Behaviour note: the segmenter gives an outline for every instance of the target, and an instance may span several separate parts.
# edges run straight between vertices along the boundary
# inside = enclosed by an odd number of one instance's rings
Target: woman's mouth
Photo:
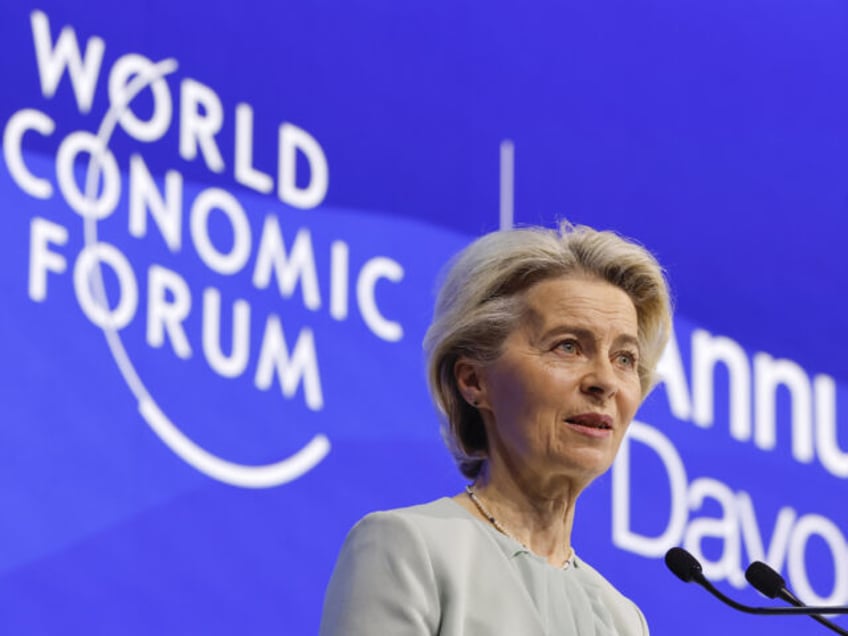
[[[565,422],[585,434],[595,437],[605,437],[612,433],[613,427],[613,421],[610,416],[594,413],[585,413],[566,418]]]

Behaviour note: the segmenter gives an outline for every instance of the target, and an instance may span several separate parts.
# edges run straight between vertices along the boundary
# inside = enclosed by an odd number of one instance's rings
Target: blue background
[[[24,107],[38,109],[57,122],[54,135],[25,137],[26,166],[54,183],[54,197],[40,201],[25,194],[0,163],[0,388],[0,631],[7,633],[316,633],[323,592],[345,532],[370,510],[414,504],[459,491],[463,483],[439,440],[437,418],[427,398],[421,349],[440,269],[449,256],[476,236],[498,228],[499,146],[507,138],[515,144],[515,222],[551,226],[560,218],[618,231],[647,245],[667,268],[675,296],[678,343],[688,373],[689,335],[696,327],[801,365],[810,377],[824,372],[845,384],[846,207],[848,203],[848,7],[837,1],[707,1],[489,2],[128,2],[120,6],[96,1],[0,4],[0,125]],[[118,130],[109,145],[125,173],[131,154],[140,154],[158,179],[169,169],[184,175],[187,203],[201,188],[224,187],[244,205],[257,241],[265,214],[276,215],[288,242],[303,227],[311,232],[324,304],[318,312],[304,308],[299,289],[289,300],[250,287],[250,269],[228,278],[212,273],[191,250],[185,203],[184,250],[170,255],[153,230],[143,241],[127,234],[127,178],[117,212],[98,229],[130,259],[142,294],[141,309],[121,336],[148,389],[181,430],[218,456],[252,465],[275,461],[294,452],[317,433],[332,443],[328,456],[300,479],[268,489],[246,489],[216,481],[182,461],[148,428],[97,327],[79,309],[69,272],[48,275],[48,297],[38,304],[27,297],[30,220],[43,217],[68,229],[68,268],[83,244],[82,221],[59,196],[53,171],[58,143],[73,130],[95,131],[109,104],[106,78],[113,63],[127,52],[180,62],[169,82],[176,116],[164,138],[147,145]],[[800,465],[789,456],[788,401],[780,400],[778,447],[769,453],[729,438],[726,401],[717,387],[715,427],[703,430],[673,417],[662,385],[638,416],[673,441],[691,479],[709,476],[751,495],[766,545],[781,506],[829,518],[846,533],[845,484],[817,464]],[[620,549],[611,540],[611,478],[605,475],[580,500],[575,541],[578,551],[643,608],[655,634],[813,633],[820,628],[807,619],[744,617],[674,578],[660,561]],[[200,355],[200,296],[205,285],[252,303],[252,338],[260,338],[266,315],[279,315],[290,344],[302,328],[314,330],[325,404],[318,412],[305,408],[302,390],[290,399],[254,388],[255,342],[246,376],[227,381],[212,373]],[[232,177],[234,109],[242,101],[254,108],[254,165],[275,175],[277,126],[285,120],[318,139],[329,163],[329,191],[320,207],[301,211],[242,187]],[[80,43],[99,35],[107,47],[91,113],[80,115],[66,74],[51,99],[41,94],[29,16],[33,8],[48,14],[53,41],[63,26],[72,26]],[[403,265],[404,280],[377,284],[379,310],[405,327],[402,341],[388,344],[371,333],[352,303],[349,319],[337,322],[327,313],[330,243],[349,243],[352,273],[378,253]],[[145,344],[144,291],[151,262],[179,272],[191,286],[194,308],[186,327],[196,353],[189,361]],[[179,83],[189,77],[214,89],[224,107],[224,126],[217,139],[228,169],[219,175],[178,155]],[[650,532],[669,509],[662,471],[634,450],[633,524]],[[833,558],[813,539],[806,559],[809,581],[822,596],[833,588]],[[762,599],[719,580],[719,587],[753,604]],[[837,409],[842,447],[848,446],[843,409]]]

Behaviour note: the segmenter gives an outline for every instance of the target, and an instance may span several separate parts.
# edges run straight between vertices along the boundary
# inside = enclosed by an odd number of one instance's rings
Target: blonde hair
[[[531,227],[491,233],[476,240],[454,258],[436,301],[433,320],[424,339],[430,392],[443,417],[442,434],[462,473],[469,478],[475,478],[485,462],[487,447],[486,433],[479,412],[463,399],[453,369],[461,356],[485,363],[496,359],[506,338],[522,318],[524,307],[520,292],[543,280],[570,275],[586,275],[606,281],[624,291],[634,304],[637,313],[640,354],[638,373],[644,399],[655,383],[655,369],[671,331],[671,302],[668,287],[662,269],[652,254],[640,245],[609,231],[598,231],[587,226],[575,226],[563,221],[558,230]]]

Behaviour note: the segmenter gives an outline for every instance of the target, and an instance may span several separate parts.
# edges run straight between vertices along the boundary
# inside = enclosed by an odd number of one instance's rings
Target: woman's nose
[[[581,381],[581,390],[585,393],[601,399],[608,399],[616,393],[617,387],[617,382],[614,370],[610,361],[602,357],[599,357],[591,363]]]

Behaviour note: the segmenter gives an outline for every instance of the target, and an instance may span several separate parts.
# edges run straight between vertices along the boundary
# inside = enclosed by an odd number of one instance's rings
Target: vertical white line
[[[507,230],[513,228],[514,214],[514,145],[512,141],[507,139],[501,142],[500,147],[500,230]]]

